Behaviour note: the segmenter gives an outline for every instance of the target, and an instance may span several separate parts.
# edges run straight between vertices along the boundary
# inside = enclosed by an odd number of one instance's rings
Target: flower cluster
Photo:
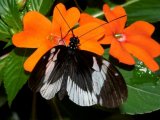
[[[101,45],[104,44],[110,44],[109,54],[118,59],[122,63],[130,65],[134,65],[135,61],[133,57],[134,56],[143,62],[147,67],[153,71],[159,70],[159,65],[155,62],[154,58],[160,55],[160,45],[156,41],[151,38],[151,36],[154,31],[154,26],[144,21],[138,21],[125,28],[125,24],[127,20],[127,16],[125,10],[120,6],[116,6],[112,11],[106,3],[103,7],[103,11],[107,20],[108,21],[104,21],[93,17],[88,14],[84,13],[80,14],[79,10],[77,8],[73,7],[67,10],[64,5],[60,3],[60,4],[56,5],[53,12],[53,17],[52,22],[38,12],[32,11],[29,12],[24,16],[23,21],[24,28],[22,32],[15,34],[12,39],[13,44],[18,47],[29,48],[37,48],[35,52],[25,61],[24,66],[25,70],[31,72],[40,58],[45,54],[48,50],[57,45],[68,45],[70,37],[74,34],[76,36],[80,39],[79,49],[90,51],[95,53],[99,55],[103,55],[104,51]],[[74,29],[72,28],[79,23],[79,26]],[[73,34],[71,30],[71,29],[73,29]]]
[[[109,6],[105,4],[103,7],[103,10],[106,18],[108,22],[109,23],[103,26],[105,30],[105,37],[98,42],[101,44],[110,44],[111,46],[109,52],[109,54],[118,59],[120,63],[124,63],[130,65],[134,65],[135,61],[132,55],[144,62],[145,65],[153,71],[155,71],[159,69],[159,65],[154,61],[154,57],[156,57],[160,55],[160,46],[156,41],[151,38],[151,36],[154,31],[154,26],[144,21],[137,21],[126,28],[125,29],[125,25],[127,18],[127,16],[125,11],[121,6],[117,6],[112,10],[110,10]],[[84,14],[81,14],[80,24],[82,25],[87,23],[91,21],[94,21],[103,25],[105,21],[100,20],[92,17],[92,16],[82,13]],[[126,16],[124,17],[121,16]]]

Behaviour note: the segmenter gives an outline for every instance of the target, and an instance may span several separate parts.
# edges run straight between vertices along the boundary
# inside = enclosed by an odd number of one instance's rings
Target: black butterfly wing
[[[77,104],[83,106],[89,106],[93,105],[97,103],[96,101],[96,97],[93,93],[92,78],[92,71],[93,73],[92,64],[92,55],[88,55],[87,53],[80,50],[77,50],[75,54],[72,56],[71,57],[70,62],[70,66],[68,70],[69,71],[67,83],[67,87],[66,88],[69,98],[70,99]]]
[[[123,78],[116,68],[112,65],[106,60],[102,58],[102,57],[90,52],[79,50],[76,54],[71,61],[71,63],[70,67],[72,71],[69,72],[69,76],[67,82],[67,88],[66,88],[70,99],[77,104],[83,106],[90,106],[95,104],[99,104],[110,108],[117,107],[126,100],[127,96],[127,88],[125,82]]]
[[[67,47],[63,46],[57,46],[52,49],[45,54],[38,63],[33,71],[29,81],[29,86],[35,91],[40,91],[41,95],[46,99],[50,99],[54,97],[57,92],[61,100],[64,96],[64,95],[68,94],[70,100],[79,105],[84,106],[90,106],[95,104],[99,104],[103,106],[110,107],[116,107],[120,105],[127,97],[127,88],[123,78],[115,67],[111,65],[108,61],[97,55],[93,53],[77,49],[73,54],[69,52]]]
[[[88,101],[84,99],[89,95],[83,97],[83,93],[80,97],[75,96],[79,93],[74,92],[77,90],[74,90],[80,88],[83,92],[92,91],[92,80],[91,76],[92,70],[88,65],[91,66],[92,63],[83,61],[85,59],[83,58],[89,59],[91,59],[86,57],[91,57],[86,54],[82,56],[80,50],[77,49],[76,51],[70,51],[67,47],[63,46],[57,46],[55,48],[57,52],[55,52],[55,56],[53,57],[54,61],[54,68],[53,66],[51,70],[49,67],[53,65],[51,64],[45,67],[50,70],[52,71],[50,72],[44,72],[48,74],[45,74],[45,76],[50,76],[46,78],[48,79],[43,79],[43,84],[39,91],[40,91],[41,95],[46,99],[50,99],[54,97],[57,92],[60,99],[61,99],[67,94],[68,94],[70,99],[74,102],[80,105],[86,106],[93,105],[93,103],[91,104],[81,104],[77,101],[83,100],[82,101],[86,102]]]
[[[61,48],[62,47],[55,47],[53,48],[46,53],[38,62],[32,72],[29,80],[29,86],[33,91],[38,92],[39,92],[39,91],[43,93],[43,91],[47,91],[46,92],[52,89],[52,88],[56,90],[50,91],[51,93],[52,91],[53,96],[54,98],[54,96],[58,91],[60,88],[62,79],[61,81],[60,76],[61,78],[61,73],[58,74],[58,70],[56,75],[55,73],[55,79],[52,79],[53,76],[51,75],[54,73],[52,73],[55,66],[55,63],[57,59],[57,56]],[[48,96],[44,98],[49,99],[53,97],[51,96]],[[58,82],[55,82],[57,79]],[[64,45],[62,48],[65,47]],[[60,78],[60,81],[58,81],[59,80]],[[55,84],[52,84],[53,83]],[[55,86],[57,87],[54,87]]]
[[[103,106],[105,106],[111,108],[118,107],[120,105],[127,99],[128,93],[126,84],[122,76],[116,68],[106,60],[104,58],[102,61],[101,71],[101,75],[102,73],[104,77],[105,76],[106,80],[105,78],[104,83],[101,90],[100,94],[98,96],[98,101],[99,99],[98,103]]]

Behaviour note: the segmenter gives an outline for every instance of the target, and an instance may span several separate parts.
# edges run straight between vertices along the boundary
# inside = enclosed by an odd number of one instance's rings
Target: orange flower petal
[[[72,29],[74,27],[77,22],[78,24],[79,17],[80,19],[80,14],[79,10],[75,7],[73,7],[69,9],[68,8],[67,13],[66,18],[65,18],[67,22],[70,27],[69,29],[68,26],[66,27],[65,25],[64,30],[68,32],[68,29],[69,31],[71,27]]]
[[[49,29],[51,25],[51,24],[50,20],[38,12],[34,11],[31,11],[27,13],[26,14],[23,19],[24,29],[25,30],[31,30],[46,31],[50,31],[50,29]],[[37,21],[38,19],[38,23]]]
[[[28,48],[37,48],[41,45],[41,40],[42,41],[45,39],[41,39],[43,40],[39,39],[33,39],[36,38],[37,35],[32,32],[33,31],[27,31],[29,32],[25,31],[25,32],[21,32],[14,35],[13,35],[12,39],[12,43],[17,47]],[[39,41],[37,40],[40,40],[40,43]]]
[[[114,34],[113,33],[111,29],[111,25],[110,25],[105,21],[95,18],[88,14],[84,13],[82,13],[80,17],[79,24],[82,25],[93,22],[100,23],[98,24],[102,25],[103,28],[104,26],[106,36]],[[106,38],[104,41],[105,42],[106,42]],[[101,41],[102,43],[103,41],[103,40]]]
[[[79,24],[82,25],[92,22],[96,22],[100,24],[102,24],[106,23],[106,22],[100,19],[96,18],[95,18],[92,16],[86,13],[82,13],[80,16]]]
[[[151,36],[155,29],[153,25],[147,22],[143,21],[139,21],[135,22],[129,26],[130,27],[125,28],[125,33],[128,35],[139,34],[149,36]]]
[[[81,50],[84,50],[95,53],[101,56],[102,54],[103,56],[104,50],[100,44],[98,42],[94,41],[88,41],[84,43],[79,46]]]
[[[119,60],[119,62],[125,63],[126,64],[131,65],[135,64],[135,62],[133,58],[123,47],[116,39],[112,38],[113,39],[111,43],[111,46],[109,51],[110,55],[111,55]]]
[[[73,28],[78,21],[80,17],[80,13],[78,9],[75,7],[73,7],[69,9],[66,11],[66,9],[64,5],[60,3],[61,4],[56,5],[56,6],[53,13],[53,21],[55,21],[59,24],[60,24],[62,28],[61,28],[63,32],[67,32],[72,28]]]
[[[93,41],[96,40],[96,41],[101,38],[104,34],[104,29],[97,23],[92,22],[94,23],[89,23],[81,26],[73,30],[75,31],[73,31],[76,37],[77,35],[80,40],[80,44],[82,44],[86,41],[91,41],[89,40]]]
[[[55,21],[59,24],[62,24],[60,23],[64,22],[63,17],[65,17],[61,15],[66,15],[67,13],[65,6],[61,3],[60,3],[56,5],[53,11],[53,21]]]
[[[106,35],[99,40],[98,41],[99,43],[104,45],[108,44],[112,44],[111,43],[113,36],[114,35],[108,35],[104,34]]]
[[[112,32],[116,33],[120,33],[123,32],[123,28],[124,29],[127,18],[127,16],[123,17],[122,16],[126,15],[126,13],[123,7],[119,6],[117,6],[112,10],[110,10],[109,6],[106,4],[104,4],[103,9],[105,16],[108,21],[110,25],[110,30],[111,28]]]
[[[54,21],[52,21],[52,28],[51,26],[52,30],[51,30],[53,35],[58,36],[60,36],[60,38],[62,33],[63,35],[61,28],[59,24],[58,24]]]
[[[53,47],[49,46],[51,47],[44,45],[41,47],[40,47],[29,57],[28,58],[25,62],[24,65],[24,69],[29,72],[33,72],[32,71],[37,63],[40,59],[48,50],[52,48]]]
[[[39,13],[34,11],[30,11],[32,12],[29,12],[24,16],[23,21],[24,27],[24,31],[21,32],[14,35],[13,34],[12,40],[13,44],[18,47],[31,48],[36,48],[40,46],[42,42],[44,42],[49,34],[51,30],[51,22],[49,20]],[[38,23],[37,21],[38,19]]]
[[[131,35],[127,37],[128,42],[137,46],[138,46],[143,49],[147,51],[152,57],[156,57],[160,55],[160,44],[156,42],[156,41],[151,38],[147,36],[137,35]]]
[[[100,24],[100,26],[101,24],[103,28],[104,26],[104,29],[105,33],[104,31],[105,34],[106,35],[99,40],[97,41],[101,44],[110,44],[111,43],[110,36],[112,39],[112,34],[113,34],[110,28],[110,24],[109,26],[107,22],[106,24],[106,22],[99,19],[93,17],[88,14],[84,13],[82,13],[80,19],[79,23],[81,24],[79,25],[83,25],[91,22],[92,21]]]
[[[154,60],[146,51],[139,47],[129,43],[127,43],[123,44],[123,45],[128,52],[132,54],[140,60],[143,61],[146,66],[153,71],[155,71],[159,69],[159,66]]]
[[[97,19],[93,17],[88,14],[84,13],[81,13],[80,15],[79,24],[82,25],[92,22],[98,22],[94,19]]]

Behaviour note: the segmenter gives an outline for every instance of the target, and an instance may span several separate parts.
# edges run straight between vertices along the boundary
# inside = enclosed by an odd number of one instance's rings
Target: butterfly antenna
[[[124,15],[120,17],[112,20],[108,22],[107,20],[106,23],[104,23],[92,29],[78,37],[79,38],[83,36],[96,29],[104,25],[114,21],[116,20],[124,17],[128,15]]]
[[[58,7],[56,5],[56,7],[60,14],[63,19],[67,25],[70,30],[67,32],[67,34],[71,31],[74,37],[74,35],[73,30],[71,28],[62,14]],[[67,36],[67,35],[66,34],[66,36]]]
[[[112,20],[109,22],[107,20],[107,23],[109,23],[119,19],[127,16],[128,15],[124,15],[122,16]]]
[[[74,1],[76,5],[80,11],[80,12],[84,12],[79,5],[77,1],[78,0],[74,0]]]
[[[60,26],[61,39],[59,40],[59,44],[61,40],[64,44],[66,47],[66,44],[64,40],[65,37],[62,36],[62,31]]]
[[[56,7],[60,14],[63,19],[69,28],[70,29],[71,29],[69,25],[66,20],[57,6]]]

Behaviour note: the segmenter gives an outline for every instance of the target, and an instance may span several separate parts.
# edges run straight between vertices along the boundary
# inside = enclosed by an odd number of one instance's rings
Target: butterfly
[[[40,92],[42,97],[48,100],[53,98],[57,94],[60,99],[64,99],[64,96],[68,95],[69,99],[75,103],[81,106],[91,106],[96,104],[110,108],[118,107],[122,103],[126,100],[127,96],[127,89],[126,84],[122,76],[118,70],[111,63],[101,56],[95,53],[89,51],[83,50],[79,48],[80,42],[79,36],[75,36],[71,28],[72,34],[68,45],[58,45],[49,50],[46,54],[44,54],[36,65],[31,74],[29,81],[29,86],[32,90],[36,92]]]

